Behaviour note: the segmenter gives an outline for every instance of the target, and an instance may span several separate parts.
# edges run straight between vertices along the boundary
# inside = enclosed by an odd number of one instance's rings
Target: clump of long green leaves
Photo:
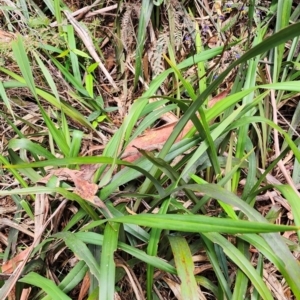
[[[148,299],[155,299],[160,279],[155,277],[155,270],[178,276],[180,280],[178,296],[184,299],[205,299],[204,289],[219,299],[241,299],[250,293],[253,299],[274,299],[276,291],[270,290],[264,281],[263,273],[266,260],[272,263],[285,280],[296,298],[300,298],[300,268],[290,249],[297,247],[296,243],[287,242],[278,232],[296,230],[299,236],[300,216],[297,206],[298,194],[288,185],[262,186],[267,176],[290,149],[295,157],[294,178],[298,178],[300,156],[298,141],[293,140],[293,131],[286,132],[276,124],[266,112],[270,91],[276,91],[277,102],[284,101],[287,91],[291,96],[299,92],[298,72],[293,72],[289,66],[297,63],[292,52],[288,55],[289,64],[284,64],[284,42],[293,40],[291,49],[296,51],[297,37],[300,27],[299,23],[287,27],[289,19],[296,21],[289,13],[289,3],[278,0],[276,33],[266,40],[267,25],[255,24],[259,29],[252,43],[251,49],[227,68],[219,77],[206,86],[203,71],[199,84],[202,88],[201,95],[182,74],[185,69],[197,63],[199,70],[205,70],[205,62],[222,53],[222,47],[202,51],[176,65],[170,49],[168,62],[171,67],[153,80],[148,89],[131,107],[122,125],[109,142],[101,156],[78,157],[84,135],[82,130],[74,130],[68,123],[68,118],[74,120],[91,131],[95,130],[83,114],[61,99],[50,74],[36,50],[30,51],[50,88],[51,93],[36,87],[35,79],[31,71],[31,64],[20,36],[11,46],[22,76],[1,67],[1,70],[12,79],[0,85],[0,93],[11,114],[14,110],[9,105],[6,89],[17,86],[28,87],[39,107],[47,132],[44,136],[44,143],[37,143],[26,136],[5,116],[18,136],[8,143],[8,156],[0,155],[3,172],[10,174],[19,182],[20,188],[0,191],[0,195],[11,195],[19,208],[23,208],[27,216],[36,221],[34,201],[39,201],[39,195],[57,196],[76,202],[77,211],[60,230],[36,244],[33,253],[41,251],[41,257],[45,259],[46,254],[59,251],[64,244],[78,259],[75,265],[55,283],[43,273],[32,270],[20,279],[18,284],[25,283],[40,288],[36,296],[43,299],[71,299],[66,295],[77,287],[89,271],[92,289],[91,297],[102,299],[112,299],[119,282],[126,276],[121,264],[116,264],[115,252],[127,254],[129,267],[135,270],[142,264],[146,266],[145,286],[141,287],[135,279],[131,284],[137,288],[134,292],[142,297],[144,288]],[[177,106],[184,112],[169,138],[156,156],[146,150],[141,150],[142,158],[132,164],[119,159],[119,150],[141,133],[161,115]],[[47,173],[47,168],[76,168],[85,164],[102,164],[93,180],[102,188],[97,195],[105,202],[110,215],[102,208],[96,208],[76,194],[69,191],[68,182],[59,183],[57,176],[52,176],[44,187],[38,183]],[[257,195],[271,188],[279,190],[290,205],[294,218],[295,226],[273,225],[279,213],[271,209],[266,218],[255,209]],[[74,73],[70,73],[50,54],[51,59],[67,81],[78,91],[77,97],[87,111],[100,112],[103,108],[101,102],[90,104],[83,99],[93,96],[89,85],[82,86],[77,54],[82,52],[69,53]],[[166,77],[173,73],[183,86],[192,102],[189,106],[183,100],[166,97],[154,103],[149,104],[149,98],[153,96]],[[234,68],[239,68],[239,73],[228,96],[211,108],[206,108],[205,103]],[[268,135],[276,129],[285,139],[280,154],[262,174],[260,166],[266,166],[266,150],[269,145]],[[206,254],[215,276],[212,280],[194,273],[193,256],[201,252]],[[124,202],[114,205],[111,200],[122,187],[130,186],[130,182],[135,182],[135,189],[116,197],[134,197],[135,203],[131,209],[136,215],[129,213]],[[273,65],[272,84],[258,84],[257,73],[262,77],[261,62],[265,58]],[[189,120],[193,121],[197,133],[177,143],[175,141]],[[209,199],[216,199],[215,207],[220,212],[214,216],[206,216]],[[242,169],[246,173],[246,183],[240,197],[236,195]],[[259,253],[255,268],[249,253],[249,247],[255,247]],[[149,20],[148,10],[139,26],[139,39],[143,40],[144,22]],[[4,298],[12,282],[12,278],[4,283],[0,295]],[[139,213],[143,208],[142,199],[147,202],[148,213]],[[45,101],[55,111],[50,114],[44,109]],[[59,1],[54,1],[55,15],[59,15]],[[68,27],[69,42],[74,40],[74,32]],[[55,202],[51,209],[62,209]],[[174,159],[181,155],[182,160],[172,163]],[[22,195],[30,195],[31,199],[21,199]],[[238,270],[233,278],[231,269]],[[146,7],[150,7],[150,2],[144,0]],[[137,121],[143,117],[144,121],[137,125]],[[125,167],[116,171],[116,165]],[[267,75],[260,81],[267,82]],[[297,121],[297,109],[293,123]],[[137,54],[141,54],[142,49],[137,49]],[[26,157],[30,157],[31,162],[26,162]],[[206,174],[205,180],[199,175]],[[9,249],[5,255],[9,258]],[[191,204],[186,206],[188,199]]]

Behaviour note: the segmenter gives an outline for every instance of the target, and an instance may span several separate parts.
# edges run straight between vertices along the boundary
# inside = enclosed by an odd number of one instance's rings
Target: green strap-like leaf
[[[175,236],[169,236],[169,240],[171,246],[178,275],[181,281],[181,295],[182,299],[199,300],[199,289],[196,282],[194,274],[194,265],[190,249],[186,241],[183,237]]]
[[[43,277],[37,273],[31,272],[25,276],[21,279],[19,281],[24,283],[31,284],[31,285],[39,287],[53,299],[62,300],[71,300],[71,298],[66,295],[58,286],[56,286],[54,282],[48,279]]]

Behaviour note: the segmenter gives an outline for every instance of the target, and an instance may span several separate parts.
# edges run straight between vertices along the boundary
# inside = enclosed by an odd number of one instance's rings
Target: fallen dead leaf
[[[89,272],[87,272],[84,278],[81,286],[80,291],[78,298],[78,300],[82,300],[85,299],[86,296],[90,287],[90,276]]]
[[[94,198],[96,193],[98,190],[98,185],[94,183],[91,183],[83,179],[76,177],[74,177],[73,180],[75,184],[76,188],[75,188],[74,192],[82,198],[89,201],[93,201]]]
[[[70,172],[74,173],[74,175],[79,176],[81,176],[81,174],[79,170],[71,170],[67,168],[59,168],[61,169],[56,169],[50,170],[48,175],[45,176],[37,181],[38,183],[42,183],[46,184],[50,179],[53,176],[57,176],[59,181],[64,180],[72,179],[70,175]]]
[[[7,42],[7,43],[13,40],[14,38],[15,40],[15,34],[11,33],[12,32],[7,32],[3,30],[0,29],[0,41],[3,42]]]
[[[84,164],[80,166],[80,170],[72,170],[68,168],[63,168],[50,170],[48,175],[42,178],[37,182],[41,183],[45,183],[46,184],[53,175],[58,177],[59,180],[67,180],[71,179],[73,182],[73,177],[80,178],[84,180],[89,181],[91,180],[94,174],[99,167],[99,164]]]
[[[141,157],[141,155],[136,148],[137,148],[149,151],[157,150],[161,149],[161,148],[172,132],[177,123],[178,122],[174,123],[168,124],[155,129],[147,130],[144,135],[138,137],[128,144],[122,156],[122,159],[129,162],[132,162]],[[176,141],[180,141],[189,130],[193,127],[193,122],[189,121],[184,128],[182,132],[176,140]]]
[[[104,203],[100,198],[96,196],[96,194],[99,188],[97,184],[90,182],[84,178],[91,178],[95,171],[99,167],[94,165],[90,167],[89,165],[83,165],[80,170],[72,170],[67,168],[63,168],[55,170],[51,170],[48,175],[37,181],[41,183],[46,183],[53,175],[57,176],[59,180],[66,180],[73,181],[75,187],[73,192],[78,195],[83,199],[89,202],[98,207],[103,209],[107,212],[108,216],[112,217],[110,212]]]
[[[28,253],[29,249],[28,247],[27,249],[26,249],[18,254],[14,257],[8,261],[3,264],[2,267],[2,273],[7,274],[13,273],[16,268],[24,259]]]
[[[99,167],[99,164],[82,164],[84,165],[80,165],[80,170],[81,174],[80,177],[85,180],[90,181],[91,181],[94,174]]]
[[[28,235],[29,236],[34,237],[34,233],[27,229],[25,224],[20,224],[13,221],[7,218],[0,218],[0,227],[5,226],[14,228]]]
[[[22,291],[22,293],[20,297],[20,300],[26,300],[30,299],[30,295],[32,288],[26,288],[25,290],[25,287]]]
[[[178,122],[174,122],[169,124],[164,125],[158,128],[148,130],[142,135],[136,138],[128,144],[123,153],[121,157],[124,160],[128,162],[133,162],[142,156],[137,149],[137,148],[149,151],[160,150],[163,146],[166,141],[169,137],[177,123]],[[224,91],[217,95],[209,101],[208,107],[211,107],[226,97],[230,91],[231,85]],[[194,126],[191,120],[186,125],[181,133],[176,140],[176,142],[180,141],[189,131]]]
[[[59,180],[69,180],[74,182],[75,187],[74,192],[82,198],[88,201],[92,202],[98,189],[98,185],[94,183],[90,183],[86,178],[91,178],[94,173],[96,169],[92,166],[93,167],[86,167],[89,165],[84,165],[81,170],[72,170],[67,168],[63,168],[55,170],[51,170],[48,175],[44,177],[37,182],[42,183],[46,183],[53,175],[57,176]]]

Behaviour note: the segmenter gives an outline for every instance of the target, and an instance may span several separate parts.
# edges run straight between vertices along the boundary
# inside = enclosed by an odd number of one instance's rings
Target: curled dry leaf
[[[80,178],[84,179],[88,181],[91,181],[94,174],[99,167],[99,164],[82,164],[84,165],[80,165],[80,171],[81,173]]]
[[[75,186],[74,193],[78,194],[82,198],[91,202],[95,196],[95,195],[98,190],[98,186],[94,183],[90,183],[88,179],[90,179],[95,172],[95,168],[93,166],[83,165],[81,171],[68,169],[69,168],[63,168],[55,170],[51,170],[48,175],[37,181],[41,183],[46,183],[53,175],[57,176],[59,180],[68,180],[73,181]]]
[[[56,169],[50,170],[48,175],[45,176],[37,181],[38,183],[42,183],[46,184],[50,179],[53,176],[57,176],[57,177],[59,181],[63,180],[67,180],[71,179],[72,181],[72,177],[70,175],[71,171],[74,175],[75,176],[81,176],[81,175],[80,171],[76,170],[71,170],[67,168],[62,168],[60,169]]]
[[[53,175],[57,176],[59,180],[66,180],[73,181],[75,186],[74,193],[78,195],[83,199],[90,202],[94,205],[105,210],[109,216],[112,216],[110,212],[106,206],[100,198],[96,196],[98,189],[99,188],[97,184],[89,182],[86,178],[91,178],[95,171],[98,167],[98,165],[82,165],[80,171],[76,170],[72,170],[67,168],[63,168],[56,170],[50,171],[48,175],[43,178],[39,180],[39,182],[46,183]]]
[[[53,175],[58,177],[59,180],[64,180],[69,179],[73,180],[72,176],[83,179],[87,181],[91,180],[95,172],[99,167],[99,164],[85,164],[80,166],[80,170],[72,170],[67,168],[63,168],[50,170],[48,175],[42,178],[37,182],[41,183],[45,183],[46,184]]]
[[[98,185],[94,183],[90,183],[90,182],[86,180],[81,178],[73,172],[75,170],[66,169],[65,172],[67,172],[73,181],[75,185],[74,193],[78,195],[83,199],[88,201],[99,207],[104,209],[108,211],[105,205],[96,195],[96,194],[98,190]]]
[[[73,179],[75,186],[74,193],[75,193],[84,199],[92,202],[94,199],[95,195],[98,190],[98,185],[94,183],[91,183],[85,180],[74,176],[72,179]]]

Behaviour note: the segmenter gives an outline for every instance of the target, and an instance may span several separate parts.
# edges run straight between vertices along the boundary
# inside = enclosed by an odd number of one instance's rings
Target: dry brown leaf
[[[72,170],[67,168],[63,168],[55,170],[51,170],[49,174],[38,181],[39,182],[46,183],[53,175],[57,176],[59,180],[68,180],[73,181],[75,186],[74,193],[78,195],[83,199],[90,202],[94,205],[105,210],[110,217],[112,217],[110,212],[104,203],[100,198],[96,196],[96,194],[99,188],[97,184],[89,182],[86,178],[91,178],[95,171],[98,167],[98,165],[82,165],[80,171],[76,170]]]
[[[6,31],[0,29],[0,41],[3,42],[9,42],[13,40],[14,38],[15,40],[15,36],[14,34],[10,32],[6,32]]]
[[[34,233],[27,229],[25,224],[20,224],[15,222],[10,219],[6,218],[0,218],[0,228],[4,226],[11,227],[16,229],[28,235],[29,236],[34,237]]]
[[[126,206],[125,207],[127,211],[130,215],[136,215],[136,213],[132,210]]]
[[[93,201],[96,193],[98,190],[98,185],[94,183],[91,183],[83,179],[76,177],[74,177],[73,180],[75,184],[76,188],[75,188],[74,192],[82,198],[89,201]]]
[[[166,276],[163,276],[162,278],[170,288],[176,297],[176,299],[181,300],[186,300],[182,298],[181,284],[173,280],[172,280]],[[199,300],[206,300],[206,298],[202,292],[199,286],[198,288],[198,294]]]
[[[142,149],[147,151],[160,150],[166,141],[169,137],[177,123],[178,122],[174,122],[169,124],[164,125],[158,128],[147,130],[143,135],[138,137],[129,143],[126,148],[121,158],[128,162],[133,162],[142,156],[141,155],[136,148]],[[225,98],[228,94],[230,90],[230,86],[226,90],[222,92],[210,100],[208,106],[210,107],[214,106],[218,102]],[[193,126],[192,121],[189,121],[186,125],[181,133],[176,140],[176,142],[180,141],[189,131]]]
[[[110,217],[114,217],[112,215],[104,203],[100,198],[96,196],[96,194],[98,190],[98,185],[94,183],[90,183],[90,182],[79,177],[78,178],[78,174],[76,174],[75,170],[65,169],[65,172],[70,176],[73,181],[75,185],[74,193],[78,195],[83,199],[88,201],[97,206],[100,208],[104,209]]]
[[[220,16],[224,15],[222,13],[222,1],[216,0],[214,4],[214,9],[219,16]]]
[[[42,183],[46,184],[50,179],[53,176],[57,176],[60,182],[62,180],[72,179],[71,175],[70,177],[70,172],[75,173],[73,174],[77,176],[81,176],[81,175],[80,171],[76,170],[71,170],[67,168],[63,168],[59,169],[54,169],[49,171],[49,174],[42,178],[37,181],[38,183]]]
[[[263,272],[264,280],[267,286],[272,293],[274,293],[275,297],[276,297],[275,299],[281,300],[285,300],[287,299],[284,293],[284,290],[282,285],[280,281],[275,275],[272,271],[264,269]]]
[[[180,300],[184,300],[181,295],[181,290],[180,285],[179,283],[174,281],[170,279],[166,276],[165,276],[162,278],[170,288],[174,294],[176,298],[176,299]]]
[[[91,181],[94,174],[99,167],[99,164],[82,164],[84,165],[80,165],[80,169],[81,175],[79,176],[83,179],[88,180],[86,181]]]
[[[14,257],[8,261],[3,264],[2,267],[2,273],[7,274],[13,273],[16,268],[24,259],[28,253],[29,249],[28,247],[27,249],[26,249],[18,254]]]
[[[86,296],[90,287],[90,276],[89,272],[87,272],[84,278],[81,286],[80,291],[78,298],[78,300],[82,300],[85,299]]]
[[[217,47],[220,43],[218,38],[219,37],[215,35],[215,36],[210,37],[207,42],[208,47],[212,49],[213,48]]]
[[[116,267],[123,268],[127,275],[127,280],[129,281],[134,293],[135,297],[135,299],[140,300],[145,300],[145,299],[142,287],[141,288],[140,282],[136,276],[134,272],[127,264],[120,260],[115,260],[116,264]]]
[[[35,217],[34,221],[35,225],[34,236],[35,234],[35,240],[36,240],[38,244],[40,240],[43,232],[43,227],[46,222],[47,222],[48,214],[50,208],[48,196],[47,194],[37,194],[36,197],[35,202],[34,213]]]
[[[55,170],[51,170],[48,175],[39,180],[38,182],[42,183],[46,183],[50,178],[50,177],[54,175],[58,177],[59,180],[70,180],[74,182],[75,186],[74,193],[78,194],[81,198],[86,199],[84,200],[92,201],[98,189],[98,187],[95,183],[91,183],[87,180],[83,178],[89,178],[91,174],[90,173],[90,172],[94,173],[94,171],[91,167],[90,169],[86,167],[86,165],[85,164],[82,171],[67,169],[69,168],[63,168]]]
[[[59,180],[64,180],[69,179],[73,180],[72,176],[83,179],[87,181],[90,181],[95,172],[99,167],[99,164],[85,164],[80,166],[80,170],[72,170],[67,168],[63,168],[50,170],[48,175],[37,181],[40,183],[44,183],[46,184],[53,175],[58,177]]]
[[[25,290],[25,287],[22,291],[20,298],[20,300],[26,300],[30,299],[30,295],[32,288],[26,288]]]
[[[172,132],[177,123],[171,123],[158,128],[146,131],[144,135],[138,137],[128,144],[122,156],[122,159],[129,162],[132,162],[139,158],[141,155],[136,148],[143,149],[143,150],[152,151],[156,149],[160,149],[168,138]],[[176,141],[180,141],[189,130],[193,127],[193,122],[189,121],[184,128],[182,132],[179,136]]]
[[[93,203],[94,203],[94,201],[95,195],[98,190],[98,185],[94,183],[91,183],[88,181],[79,177],[82,172],[77,173],[79,172],[78,171],[65,168],[64,169],[64,174],[67,174],[71,178],[75,185],[74,193],[78,195],[82,198]]]
[[[232,84],[231,82],[228,86],[228,88],[211,99],[210,100],[208,104],[208,108],[211,108],[212,107],[217,103],[225,98],[229,93],[231,89],[232,85]]]

